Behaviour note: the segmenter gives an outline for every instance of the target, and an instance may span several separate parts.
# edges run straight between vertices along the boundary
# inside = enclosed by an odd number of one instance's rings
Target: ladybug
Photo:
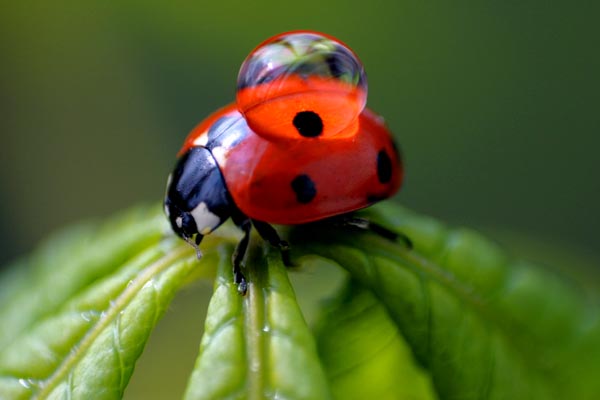
[[[367,96],[367,80],[363,66],[353,51],[340,41],[328,35],[311,31],[294,31],[278,35],[263,42],[244,61],[238,74],[236,101],[214,113],[194,128],[185,141],[175,168],[168,180],[164,206],[174,232],[198,249],[201,239],[230,218],[243,230],[244,234],[233,255],[234,279],[241,293],[246,293],[247,283],[241,271],[241,264],[248,245],[252,225],[263,238],[281,249],[286,261],[289,247],[270,224],[297,225],[347,214],[391,196],[400,188],[403,176],[401,160],[391,135],[382,118],[365,107]],[[349,224],[365,228],[377,227],[363,220],[349,217],[344,220]],[[373,230],[391,237],[396,235],[380,227]]]

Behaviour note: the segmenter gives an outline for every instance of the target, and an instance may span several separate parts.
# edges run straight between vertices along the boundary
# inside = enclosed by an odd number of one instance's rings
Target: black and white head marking
[[[210,151],[203,147],[193,147],[180,158],[173,173],[169,179],[164,204],[166,213],[173,229],[178,235],[189,241],[197,234],[196,243],[201,240],[201,236],[210,233],[225,221],[231,214],[235,207],[229,196],[219,168]]]
[[[211,212],[206,203],[201,201],[190,213],[194,219],[198,232],[202,235],[206,235],[210,233],[214,228],[218,226],[223,222],[219,216]]]

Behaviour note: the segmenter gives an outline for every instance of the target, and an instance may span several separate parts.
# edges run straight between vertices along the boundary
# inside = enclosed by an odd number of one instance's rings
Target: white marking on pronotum
[[[196,146],[206,146],[208,142],[208,132],[204,132],[193,141],[193,144]]]
[[[220,218],[209,210],[205,202],[201,202],[197,207],[193,209],[190,213],[194,219],[198,232],[205,235],[211,232],[220,222]]]
[[[178,216],[175,221],[175,222],[177,226],[177,227],[181,229],[182,227],[182,223],[183,221],[181,216]]]
[[[227,148],[223,146],[217,146],[219,147],[214,147],[211,151],[211,152],[219,167],[222,168],[225,166],[227,158],[226,156],[228,152]]]

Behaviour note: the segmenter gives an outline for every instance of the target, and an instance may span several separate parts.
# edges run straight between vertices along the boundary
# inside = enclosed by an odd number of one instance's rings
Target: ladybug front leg
[[[279,235],[275,229],[269,224],[264,222],[252,219],[252,223],[256,230],[262,238],[268,242],[273,246],[280,248],[283,263],[287,266],[292,266],[290,255],[290,247],[287,241],[281,239]]]
[[[244,234],[242,238],[238,243],[232,255],[234,283],[237,284],[239,294],[245,295],[247,291],[247,281],[241,270],[241,266],[247,251],[249,243],[251,227],[252,227],[250,220],[244,220],[238,226],[243,230]]]

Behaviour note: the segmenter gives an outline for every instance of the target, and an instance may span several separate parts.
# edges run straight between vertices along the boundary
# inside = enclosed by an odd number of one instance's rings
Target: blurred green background
[[[271,35],[291,29],[312,29],[327,32],[347,42],[361,57],[368,72],[370,88],[369,105],[385,117],[405,152],[407,173],[406,185],[397,199],[409,207],[452,223],[502,231],[516,231],[595,255],[600,250],[599,107],[600,101],[598,7],[595,2],[488,1],[472,2],[352,1],[252,2],[62,1],[3,2],[0,14],[0,127],[2,134],[0,161],[0,264],[30,250],[47,232],[80,219],[105,216],[140,202],[159,202],[177,151],[188,131],[206,115],[233,99],[237,69],[251,48]]]
[[[339,37],[354,49],[366,65],[370,88],[369,105],[385,117],[405,152],[407,181],[396,200],[411,208],[453,224],[466,225],[492,232],[492,237],[518,238],[513,250],[531,249],[529,238],[595,261],[600,254],[600,156],[600,68],[598,2],[488,1],[470,2],[366,1],[233,2],[75,1],[70,0],[5,2],[0,7],[0,221],[0,265],[32,249],[48,232],[78,220],[106,216],[141,202],[159,202],[176,154],[189,130],[211,111],[233,100],[238,67],[251,49],[269,36],[292,29],[315,29]],[[180,295],[151,338],[128,391],[130,398],[175,398],[181,392],[194,361],[210,290],[210,282],[201,282]],[[299,293],[315,292],[314,279],[308,283],[294,282]],[[310,278],[311,271],[292,275],[295,280]],[[168,373],[170,386],[161,378]]]

